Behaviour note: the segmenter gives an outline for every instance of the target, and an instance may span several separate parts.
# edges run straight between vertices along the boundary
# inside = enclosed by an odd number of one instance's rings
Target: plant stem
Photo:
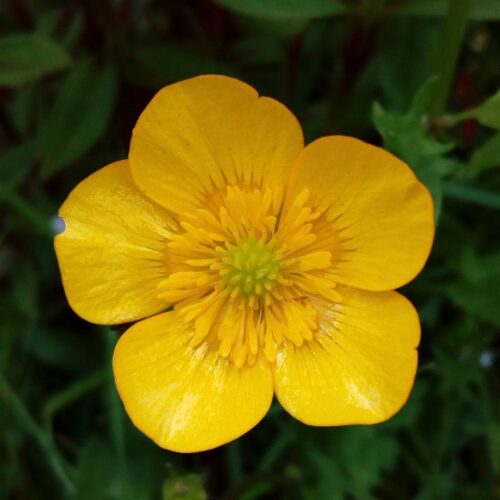
[[[52,442],[30,415],[22,403],[3,376],[0,373],[0,400],[4,401],[6,408],[9,408],[15,418],[19,423],[38,443],[41,449],[47,457],[48,463],[65,492],[70,495],[75,492],[75,488],[65,469],[58,452]]]
[[[485,207],[492,209],[500,210],[500,195],[496,192],[465,184],[457,184],[448,182],[443,184],[443,194],[448,197]]]
[[[125,448],[125,431],[123,414],[123,410],[121,404],[115,385],[113,372],[111,366],[112,357],[117,339],[115,332],[109,329],[105,329],[105,342],[107,354],[106,358],[109,365],[107,372],[107,381],[106,394],[108,410],[108,426],[116,456],[120,486],[124,495],[127,472],[127,468]]]
[[[42,411],[44,424],[50,433],[51,431],[53,416],[82,396],[96,388],[107,379],[107,372],[103,370],[100,370],[87,377],[76,382],[50,398],[44,406]]]
[[[443,38],[439,53],[436,59],[436,73],[440,78],[436,86],[430,109],[431,115],[438,116],[444,112],[447,103],[460,50],[467,25],[470,2],[470,0],[449,0],[447,13],[444,28]]]
[[[0,203],[5,204],[6,205],[32,225],[35,230],[41,235],[46,237],[53,238],[54,234],[51,228],[49,219],[41,214],[28,203],[13,191],[8,190],[2,186],[0,186]]]

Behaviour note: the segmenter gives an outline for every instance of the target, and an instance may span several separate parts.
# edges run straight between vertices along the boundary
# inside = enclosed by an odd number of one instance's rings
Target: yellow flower
[[[397,412],[407,399],[415,377],[420,329],[417,313],[410,302],[393,290],[411,281],[423,267],[431,247],[434,232],[433,207],[429,193],[405,164],[383,150],[347,136],[328,136],[304,146],[301,128],[294,116],[283,105],[235,79],[214,75],[197,77],[162,88],[143,112],[134,130],[128,159],[108,165],[81,182],[72,192],[59,211],[67,226],[54,242],[68,301],[80,317],[98,324],[116,324],[140,320],[119,339],[112,362],[118,390],[132,422],[161,447],[182,452],[204,451],[235,439],[256,425],[268,411],[274,395],[290,414],[306,424],[321,426],[379,423]]]

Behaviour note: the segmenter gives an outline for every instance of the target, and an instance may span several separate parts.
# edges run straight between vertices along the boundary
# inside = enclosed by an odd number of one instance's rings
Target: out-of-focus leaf
[[[0,182],[5,186],[11,189],[15,189],[21,184],[28,174],[31,168],[34,166],[36,157],[35,144],[33,140],[29,140],[11,148],[6,150],[3,154],[0,155]]]
[[[275,0],[271,1],[267,0],[215,0],[220,4],[240,14],[268,18],[280,19],[313,18],[323,17],[341,14],[346,12],[347,8],[341,1],[335,0]]]
[[[433,197],[435,208],[435,219],[439,219],[442,194],[442,177],[446,170],[453,169],[455,164],[443,156],[453,148],[452,144],[440,142],[431,136],[428,126],[426,113],[429,105],[436,79],[431,77],[420,89],[415,96],[408,112],[403,115],[397,115],[384,110],[377,102],[373,106],[373,120],[376,127],[383,138],[385,147],[410,165],[419,179],[427,186]]]
[[[340,461],[335,460],[326,453],[316,447],[312,447],[306,451],[307,463],[311,465],[312,470],[314,471],[312,484],[308,485],[302,496],[307,500],[311,500],[327,498],[334,500],[341,500],[348,497],[349,491],[349,480],[340,469],[341,463]]]
[[[243,492],[239,498],[241,500],[257,500],[261,499],[273,489],[273,485],[268,481],[263,480],[251,485],[248,489]]]
[[[404,112],[409,103],[423,81],[432,73],[434,61],[433,54],[428,48],[439,44],[441,35],[440,26],[436,23],[420,18],[398,18],[382,25],[379,40],[380,48],[376,53],[370,66],[362,79],[370,79],[370,83],[380,88],[376,93],[382,92],[384,106],[391,111]],[[412,65],[407,64],[408,54],[412,54]],[[415,37],[414,32],[418,32],[419,36]]]
[[[71,15],[67,16],[65,19],[64,33],[59,38],[61,45],[65,46],[68,49],[73,47],[79,39],[82,33],[84,26],[84,17],[82,11],[75,9],[71,9]],[[48,10],[38,19],[37,28],[39,32],[44,34],[49,37],[58,32],[58,25],[61,21],[61,10],[59,5],[54,8]]]
[[[35,230],[39,235],[52,238],[53,236],[53,231],[51,227],[49,217],[42,212],[39,207],[35,206],[29,201],[26,200],[6,185],[0,182],[0,206],[4,211],[3,206],[4,205],[14,214],[24,220],[30,228]],[[17,226],[21,229],[25,224]]]
[[[397,429],[410,428],[416,425],[418,419],[424,408],[424,402],[427,391],[427,387],[424,380],[417,377],[415,385],[407,402],[397,414],[381,425],[383,427],[387,429]]]
[[[266,35],[277,40],[286,40],[304,30],[311,20],[308,18],[267,18],[248,16],[244,16],[238,19],[238,24],[245,32],[257,35]]]
[[[13,282],[12,291],[15,305],[25,318],[32,320],[37,319],[38,313],[39,276],[38,275],[35,268],[31,262],[25,261],[22,265],[17,268],[15,276],[13,276]]]
[[[482,319],[491,323],[497,327],[500,327],[500,319],[498,302],[499,290],[498,281],[493,282],[491,279],[488,283],[483,283],[482,286],[475,286],[471,285],[467,286],[460,284],[448,287],[448,293],[450,297],[457,305]]]
[[[204,54],[172,45],[155,43],[157,44],[144,44],[131,47],[127,54],[128,58],[125,62],[123,69],[129,80],[137,84],[157,88],[168,83],[204,74],[222,74],[234,76],[236,72],[235,68],[228,64]]]
[[[474,110],[473,115],[482,125],[487,126],[493,128],[500,129],[500,90],[485,101],[479,106]]]
[[[450,183],[446,183],[443,187],[443,191],[446,196],[452,198],[482,206],[488,208],[500,210],[500,193],[495,192],[478,187],[466,184]]]
[[[163,500],[206,500],[208,497],[204,487],[200,476],[196,474],[187,474],[168,479],[164,482],[163,489],[163,494],[162,496]]]
[[[451,117],[451,122],[456,122],[472,118],[477,119],[482,125],[500,130],[500,90],[475,108],[456,115]]]
[[[23,138],[31,138],[32,134],[32,129],[36,127],[40,101],[42,101],[42,91],[38,85],[29,85],[27,86],[18,88],[10,100],[7,101],[5,108],[10,120],[18,135]]]
[[[397,459],[399,448],[394,434],[383,433],[373,428],[352,428],[346,431],[344,439],[341,443],[343,456],[345,461],[345,467],[350,478],[355,498],[369,498],[370,492],[382,479],[382,473],[392,468],[395,464]]]
[[[394,14],[398,15],[419,16],[425,16],[440,17],[446,15],[449,0],[407,0],[398,8],[394,10]],[[477,21],[495,20],[500,19],[500,2],[493,0],[473,0],[470,4],[470,18]]]
[[[494,421],[490,423],[487,429],[487,435],[489,438],[489,442],[490,452],[492,460],[492,464],[495,474],[498,474],[500,471],[500,422]]]
[[[47,178],[79,158],[86,152],[101,138],[107,127],[113,111],[117,96],[117,77],[115,69],[111,66],[100,69],[93,63],[87,61],[78,65],[68,76],[64,82],[54,105],[49,114],[42,124],[41,129],[39,146],[42,159],[41,177]]]
[[[40,34],[25,34],[23,35],[15,35],[0,38],[0,85],[11,86],[17,86],[25,84],[44,76],[55,72],[65,68],[70,64],[70,57],[64,48],[52,40]]]
[[[384,472],[392,468],[396,462],[399,449],[394,435],[379,428],[352,427],[341,429],[336,429],[328,452],[312,446],[307,452],[309,459],[314,465],[315,476],[313,489],[309,493],[308,498],[325,498],[340,499],[351,498],[367,499],[372,498],[370,491],[382,481]]]
[[[283,57],[283,47],[279,40],[268,35],[259,34],[254,36],[248,36],[235,43],[232,50],[232,55],[238,58],[239,64],[246,65],[252,65],[279,64]]]
[[[114,498],[111,494],[111,488],[113,477],[113,462],[111,454],[108,447],[103,442],[93,438],[86,442],[81,449],[75,473],[76,478],[75,485],[76,493],[74,497],[75,500],[110,500]]]
[[[96,365],[95,349],[95,345],[84,338],[77,335],[70,331],[53,328],[49,330],[39,327],[32,340],[32,352],[33,358],[43,363],[47,366],[65,370],[69,372],[90,371]]]
[[[470,313],[482,319],[491,323],[497,327],[500,327],[499,301],[500,291],[500,251],[486,255],[478,256],[474,254],[468,254],[468,258],[463,261],[462,279],[447,287],[447,291],[451,299],[459,306]]]
[[[470,173],[473,175],[478,175],[489,170],[500,167],[500,132],[495,134],[474,151],[470,160]]]

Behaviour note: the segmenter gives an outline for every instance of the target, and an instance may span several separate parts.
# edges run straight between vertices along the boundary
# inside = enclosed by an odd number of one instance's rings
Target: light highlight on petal
[[[342,301],[337,304],[321,301],[316,304],[319,314],[319,330],[313,340],[300,347],[287,343],[278,354],[274,372],[275,389],[278,400],[291,415],[309,425],[322,426],[377,423],[387,419],[397,412],[406,401],[412,388],[417,366],[417,348],[420,337],[420,327],[417,314],[410,302],[396,292],[369,292],[343,287],[338,288]]]
[[[291,165],[303,147],[302,129],[293,114],[282,104],[270,98],[260,97],[252,87],[232,78],[216,75],[206,75],[179,82],[163,88],[152,100],[141,115],[134,130],[129,155],[133,177],[141,189],[156,202],[179,214],[204,206],[218,189],[229,185],[241,183],[249,187],[271,187],[285,183]]]
[[[166,211],[149,200],[138,190],[131,178],[127,160],[108,165],[82,181],[70,194],[59,210],[67,228],[55,238],[55,247],[67,299],[75,312],[88,321],[103,324],[114,324],[136,320],[162,311],[170,304],[157,296],[156,285],[168,275],[166,264],[167,243],[176,224]]]
[[[305,148],[295,164],[288,188],[289,204],[295,195],[306,188],[310,190],[313,208],[325,214],[330,226],[325,228],[325,237],[330,233],[334,239],[332,279],[336,282],[373,291],[395,289],[407,283],[416,276],[423,266],[430,252],[434,233],[433,203],[429,192],[419,181],[407,165],[386,151],[353,138],[341,136],[331,136],[316,140]]]
[[[137,427],[162,447],[179,452],[193,452],[207,450],[231,441],[254,427],[268,411],[273,395],[272,373],[269,364],[259,357],[253,365],[238,369],[228,360],[221,357],[206,342],[197,347],[190,347],[190,340],[193,334],[176,312],[170,312],[141,321],[129,329],[118,341],[113,360],[113,369],[118,390],[130,417]]]

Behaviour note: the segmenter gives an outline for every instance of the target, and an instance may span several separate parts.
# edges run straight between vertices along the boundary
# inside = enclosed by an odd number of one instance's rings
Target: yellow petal
[[[313,341],[305,343],[299,348],[288,342],[277,355],[277,362],[274,370],[275,390],[278,400],[291,415],[307,424],[321,426],[376,423],[386,420],[399,410],[406,401],[412,388],[417,366],[417,348],[420,337],[420,328],[417,313],[409,301],[396,292],[370,292],[348,288],[338,287],[342,298],[342,304],[323,303],[319,305],[319,331]]]
[[[114,324],[136,320],[160,312],[168,306],[166,302],[157,298],[157,284],[166,278],[167,272],[165,258],[166,245],[174,222],[165,210],[153,203],[140,192],[134,184],[126,160],[107,165],[81,182],[70,194],[60,209],[60,216],[65,220],[66,230],[55,238],[55,247],[66,295],[71,306],[77,314],[89,321],[102,324]]]
[[[326,213],[333,231],[340,240],[337,248],[332,248],[333,281],[369,290],[388,290],[400,287],[415,277],[422,268],[430,252],[434,233],[433,203],[428,190],[420,183],[407,165],[386,151],[353,138],[341,136],[331,136],[317,140],[305,148],[294,166],[288,193],[290,201],[306,187],[311,191],[311,198],[317,207]]]
[[[259,358],[254,365],[238,369],[226,358],[222,357],[205,343],[198,347],[190,347],[189,342],[194,333],[187,330],[185,323],[176,312],[172,311],[142,321],[131,327],[120,339],[115,350],[113,366],[117,387],[127,412],[135,425],[161,447],[180,452],[193,452],[207,450],[228,442],[242,435],[256,425],[268,411],[273,395],[272,374],[268,363]]]
[[[299,123],[287,108],[273,99],[259,96],[253,88],[233,78],[215,75],[206,75],[179,82],[163,88],[152,100],[141,115],[134,130],[129,157],[133,177],[145,194],[163,206],[177,213],[193,210],[193,206],[205,206],[207,196],[217,188],[229,184],[236,184],[240,181],[249,187],[284,185],[292,162],[303,147],[303,137]]]

